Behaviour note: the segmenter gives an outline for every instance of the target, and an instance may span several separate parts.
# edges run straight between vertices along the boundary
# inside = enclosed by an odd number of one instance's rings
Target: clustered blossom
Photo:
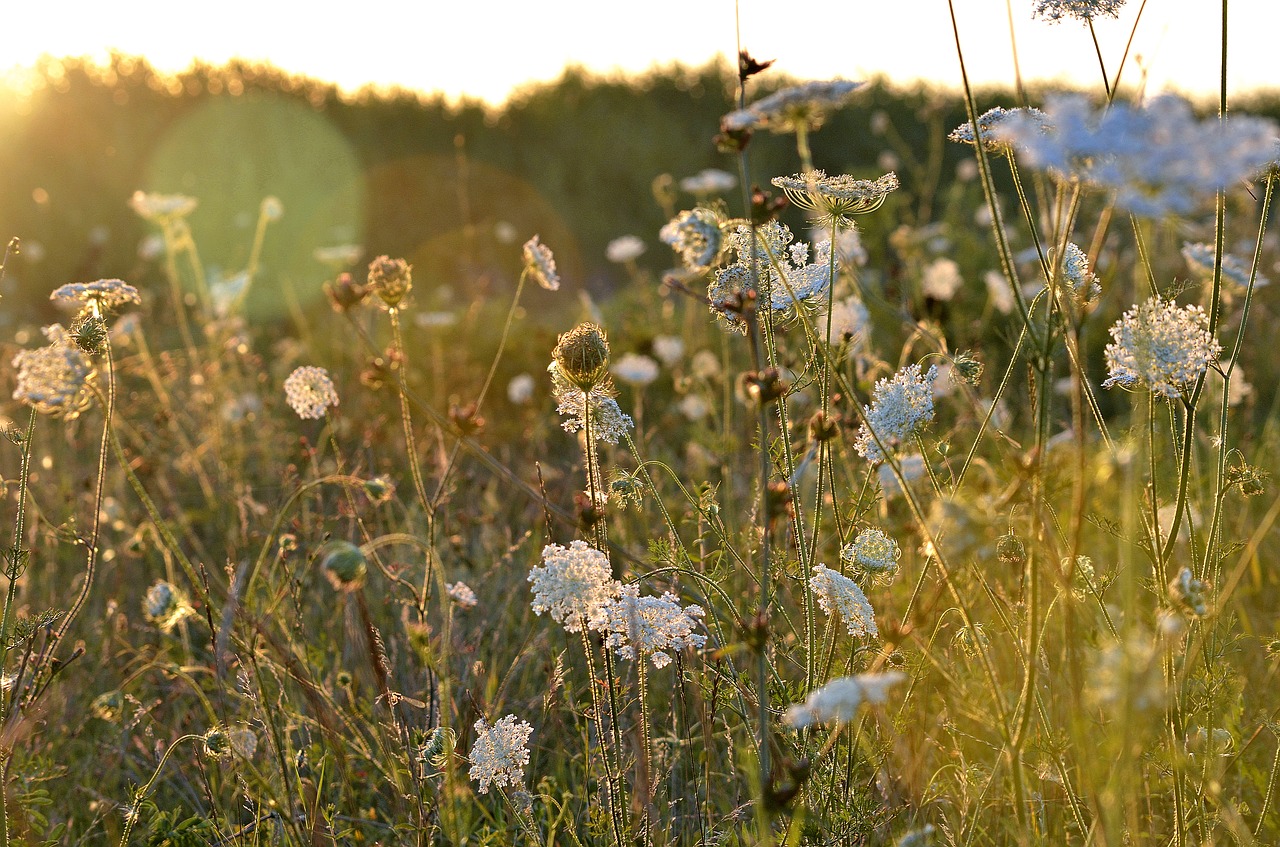
[[[794,204],[815,213],[819,224],[829,226],[833,223],[848,229],[854,225],[851,216],[873,211],[881,206],[889,194],[900,186],[895,173],[890,172],[874,180],[857,179],[849,175],[828,176],[823,170],[814,170],[791,176],[772,178],[772,184],[781,189]]]
[[[545,245],[540,242],[538,235],[534,235],[523,246],[523,257],[526,270],[539,285],[545,289],[555,291],[560,288],[560,280],[552,251]]]
[[[460,608],[464,610],[474,608],[477,604],[477,598],[474,592],[468,585],[461,581],[451,584],[446,584],[446,589],[449,596],[454,603]]]
[[[963,279],[960,273],[959,265],[952,259],[943,257],[935,260],[925,267],[922,272],[921,285],[922,293],[928,298],[942,302],[950,302],[963,285]]]
[[[721,121],[722,128],[728,131],[739,131],[766,128],[778,133],[794,132],[800,129],[811,130],[819,128],[824,122],[828,113],[845,105],[853,95],[865,83],[842,80],[812,81],[782,89],[757,101],[748,107],[725,115]]]
[[[1098,17],[1107,17],[1116,18],[1125,0],[1037,0],[1032,16],[1056,23],[1065,18],[1073,18],[1086,22]]]
[[[818,565],[813,568],[812,589],[823,612],[829,616],[839,613],[851,637],[878,637],[879,633],[875,620],[874,610],[866,596],[854,581],[831,569]]]
[[[553,544],[547,545],[542,552],[543,565],[532,568],[528,576],[534,593],[533,610],[540,615],[545,611],[569,632],[579,632],[597,616],[604,605],[619,595],[622,585],[613,579],[608,557],[581,540],[574,540],[568,548]]]
[[[646,246],[639,237],[632,235],[624,235],[610,241],[606,247],[606,258],[611,262],[618,264],[624,264],[635,261],[645,252]]]
[[[857,452],[869,461],[880,462],[886,458],[875,438],[887,447],[893,447],[905,441],[923,425],[933,419],[934,413],[932,385],[938,374],[938,366],[934,366],[924,374],[918,364],[912,364],[901,370],[890,379],[881,378],[874,388],[872,405],[863,407],[867,423],[861,427],[855,445]]]
[[[898,544],[880,529],[868,528],[859,533],[854,540],[843,547],[840,554],[842,561],[872,576],[890,576],[897,571],[901,552]]]
[[[1125,313],[1109,331],[1114,341],[1104,349],[1109,375],[1102,386],[1143,387],[1169,398],[1181,397],[1219,356],[1222,349],[1209,330],[1208,317],[1200,306],[1190,305],[1180,308],[1175,302],[1163,300],[1157,296]]]
[[[12,397],[33,407],[37,412],[71,419],[76,417],[90,404],[88,382],[94,372],[90,361],[72,342],[66,330],[58,323],[42,329],[50,344],[43,347],[19,352],[12,361],[18,383]]]
[[[1074,243],[1068,242],[1063,252],[1062,265],[1062,277],[1068,284],[1072,293],[1078,300],[1087,303],[1097,298],[1101,293],[1101,286],[1096,275],[1091,270],[1087,255]]]
[[[101,279],[93,282],[64,284],[51,293],[50,300],[63,303],[80,304],[95,304],[103,311],[114,310],[126,304],[138,304],[142,301],[136,287],[117,279]]]
[[[1213,278],[1215,259],[1215,251],[1212,245],[1201,243],[1184,243],[1181,252],[1190,270],[1203,280],[1209,281]],[[1221,263],[1222,280],[1230,286],[1238,290],[1247,289],[1250,283],[1251,275],[1250,267],[1238,257],[1230,254],[1224,254]],[[1270,284],[1270,279],[1258,273],[1253,279],[1254,288],[1264,287]]]
[[[584,428],[584,412],[590,407],[590,434],[597,440],[614,445],[635,426],[630,416],[622,412],[613,396],[614,390],[611,381],[607,380],[585,390],[572,382],[567,378],[558,362],[552,361],[547,368],[552,380],[553,395],[557,401],[557,412],[563,416],[562,428],[568,433],[575,433]]]
[[[649,656],[655,667],[661,668],[670,664],[672,659],[668,651],[678,651],[687,647],[700,648],[706,644],[706,636],[694,634],[694,630],[705,613],[701,606],[693,605],[682,607],[674,594],[667,592],[660,596],[641,596],[636,585],[623,585],[618,597],[604,604],[591,624],[591,629],[606,633],[605,646],[616,651],[620,658],[635,659],[638,653]]]
[[[339,404],[339,398],[331,378],[325,369],[313,366],[304,366],[295,369],[285,381],[284,387],[288,404],[301,419],[317,419],[324,416],[328,408]]]
[[[1008,110],[1001,107],[994,107],[977,118],[978,135],[981,139],[984,149],[992,153],[1004,153],[1008,148],[1008,142],[1002,139],[996,129],[1017,116],[1022,120],[1039,125],[1041,133],[1049,129],[1048,118],[1041,110],[1028,107]],[[948,136],[951,141],[959,143],[976,144],[973,122],[967,122],[955,128]]]
[[[1178,606],[1190,615],[1197,617],[1204,617],[1208,612],[1208,604],[1206,594],[1206,586],[1204,582],[1195,578],[1191,570],[1184,566],[1177,574],[1168,586],[1168,592],[1171,600]]]
[[[810,693],[804,704],[794,705],[788,709],[784,719],[786,723],[795,728],[805,728],[818,723],[847,723],[853,720],[862,704],[881,705],[888,700],[888,690],[906,680],[906,675],[898,670],[878,673],[869,673],[834,679],[822,687]]]
[[[476,737],[470,756],[469,777],[478,783],[478,791],[482,794],[488,793],[491,784],[501,787],[522,785],[524,781],[524,769],[529,763],[528,741],[532,733],[532,725],[509,714],[491,726],[482,717],[473,724]]]
[[[679,185],[682,190],[691,194],[700,195],[720,194],[731,190],[737,186],[737,177],[730,173],[719,169],[707,168],[692,176],[681,179]]]
[[[624,383],[640,387],[647,385],[656,380],[659,374],[659,364],[652,358],[642,354],[626,353],[617,360],[611,367],[612,374]]]
[[[793,236],[787,225],[772,221],[753,230],[749,226],[740,226],[728,237],[728,243],[736,255],[736,261],[718,272],[707,292],[712,312],[729,328],[745,333],[747,327],[736,309],[745,293],[752,289],[752,264],[758,273],[761,298],[780,319],[792,317],[796,306],[819,307],[838,267],[832,268],[831,241],[818,242],[811,262],[809,245],[803,242],[792,244]]]
[[[1199,121],[1186,101],[1173,95],[1160,96],[1140,108],[1118,103],[1096,108],[1084,95],[1061,95],[1048,98],[1044,113],[1053,130],[1045,132],[1044,120],[1017,113],[991,129],[998,139],[1017,148],[1033,167],[1048,169],[1114,193],[1117,207],[1147,217],[1192,213],[1200,200],[1257,173],[1275,155],[1274,140],[1277,130],[1273,120],[1235,114],[1223,123],[1215,117]]]
[[[692,271],[701,272],[716,264],[724,246],[721,216],[713,210],[701,207],[688,211],[682,211],[659,231],[659,239],[669,245],[679,256],[685,267]]]

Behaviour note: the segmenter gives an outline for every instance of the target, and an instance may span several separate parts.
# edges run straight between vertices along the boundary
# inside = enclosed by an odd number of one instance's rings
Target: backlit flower
[[[1105,356],[1109,374],[1102,386],[1143,387],[1169,398],[1181,397],[1218,357],[1221,347],[1209,331],[1208,316],[1200,306],[1190,305],[1180,308],[1173,301],[1166,301],[1157,296],[1125,313],[1109,331],[1114,341],[1105,348]]]
[[[490,785],[505,786],[518,786],[524,783],[524,769],[529,763],[528,741],[532,733],[532,725],[509,714],[491,726],[482,718],[476,721],[473,726],[476,736],[470,755],[469,777],[478,783],[478,791],[482,794],[488,793]]]
[[[677,597],[668,591],[660,597],[640,596],[638,587],[634,585],[623,585],[618,597],[605,603],[591,622],[591,628],[606,634],[606,647],[615,650],[620,657],[631,659],[640,654],[649,656],[655,667],[662,668],[672,661],[669,651],[678,651],[687,647],[700,648],[706,644],[706,636],[693,634],[705,612],[701,607],[694,605],[681,607]]]
[[[792,706],[787,712],[784,721],[794,728],[805,728],[817,723],[847,723],[853,720],[864,703],[871,705],[882,705],[887,701],[889,689],[905,681],[907,676],[898,670],[879,673],[869,673],[835,679],[809,694],[804,704]]]
[[[855,447],[859,454],[873,462],[883,461],[885,457],[877,440],[886,447],[891,448],[903,443],[923,425],[934,418],[932,385],[938,374],[938,367],[934,366],[924,374],[918,364],[912,364],[901,370],[891,378],[881,378],[874,387],[872,404],[864,407],[866,422],[860,429]]]
[[[295,369],[285,381],[284,386],[287,402],[301,419],[317,419],[324,416],[328,408],[339,404],[339,398],[333,383],[326,370],[319,367],[306,366]]]
[[[831,569],[818,565],[813,568],[812,589],[823,612],[830,616],[839,613],[851,637],[879,636],[873,608],[865,595],[854,581]]]
[[[580,540],[574,540],[568,548],[553,544],[547,545],[542,552],[542,564],[531,569],[528,578],[534,594],[533,609],[539,615],[546,612],[569,632],[580,632],[600,611],[603,606],[619,594],[622,586],[613,577],[608,559],[603,553]]]
[[[534,235],[523,246],[522,252],[526,271],[540,286],[547,290],[556,291],[560,286],[560,280],[552,251],[545,245],[540,242],[538,235]]]

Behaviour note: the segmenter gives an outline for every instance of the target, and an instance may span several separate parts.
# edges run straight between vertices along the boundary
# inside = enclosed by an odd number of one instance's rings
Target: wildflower
[[[693,176],[684,178],[678,183],[682,191],[698,195],[720,194],[731,190],[737,186],[737,178],[731,173],[716,168],[707,168]]]
[[[1190,615],[1197,617],[1204,617],[1208,611],[1205,582],[1195,579],[1190,568],[1183,567],[1168,585],[1168,594],[1173,603]]]
[[[875,622],[874,609],[862,591],[854,581],[831,569],[818,565],[813,568],[812,589],[817,596],[818,604],[827,615],[831,616],[838,612],[851,636],[856,638],[865,636],[878,637],[879,633]]]
[[[859,454],[873,462],[883,461],[885,457],[880,446],[893,447],[903,442],[934,417],[932,385],[938,374],[938,367],[933,365],[927,373],[922,373],[919,364],[912,364],[901,370],[891,379],[880,378],[874,389],[872,405],[864,407],[866,422],[860,429],[855,447]]]
[[[983,280],[988,292],[988,299],[994,309],[1004,315],[1010,314],[1014,308],[1015,302],[1013,293],[1004,275],[996,270],[989,270],[984,275]]]
[[[672,367],[682,359],[685,348],[683,340],[677,336],[657,336],[653,341],[653,352],[662,363],[668,367]]]
[[[827,176],[821,169],[792,176],[772,178],[773,185],[782,189],[793,203],[816,214],[819,223],[829,226],[833,223],[842,228],[850,228],[854,225],[851,216],[873,211],[881,206],[888,194],[899,187],[899,181],[893,171],[875,180],[856,179],[848,175]]]
[[[336,591],[347,593],[354,592],[363,586],[367,575],[367,557],[362,549],[347,541],[337,540],[328,543],[320,549],[319,566],[321,571]]]
[[[677,407],[683,416],[690,421],[699,421],[706,417],[711,411],[711,407],[707,400],[700,395],[690,394],[682,398]]]
[[[591,547],[584,541],[574,540],[568,548],[553,544],[545,546],[542,555],[542,565],[533,567],[528,576],[534,594],[533,609],[539,615],[546,611],[569,632],[578,632],[597,615],[602,607],[621,592],[621,585],[613,578],[608,559],[605,554]]]
[[[1062,266],[1062,276],[1068,284],[1074,297],[1081,302],[1087,303],[1097,298],[1102,292],[1097,276],[1091,271],[1087,255],[1074,243],[1068,242],[1063,253]],[[1049,254],[1049,260],[1054,262],[1053,247]]]
[[[523,255],[525,270],[543,288],[552,291],[558,290],[560,286],[560,280],[552,251],[539,241],[539,236],[535,235],[523,245]]]
[[[1222,123],[1216,117],[1198,121],[1186,101],[1171,95],[1157,97],[1141,108],[1118,103],[1096,110],[1083,95],[1062,95],[1049,98],[1044,111],[1054,129],[1046,133],[1042,121],[1015,114],[992,129],[996,137],[1017,147],[1032,166],[1049,169],[1113,193],[1119,208],[1150,218],[1193,212],[1199,199],[1249,177],[1274,156],[1276,127],[1272,121],[1252,116],[1234,116]]]
[[[533,376],[527,373],[521,373],[511,379],[507,387],[507,396],[510,402],[516,405],[525,405],[531,400],[535,387],[535,382]]]
[[[446,584],[446,589],[449,596],[454,603],[460,608],[464,610],[474,608],[477,604],[477,598],[474,592],[468,585],[461,581],[451,584]]]
[[[598,385],[606,378],[610,351],[608,341],[603,329],[593,323],[585,322],[558,337],[553,356],[562,376],[584,391],[588,391]]]
[[[620,588],[619,595],[605,603],[590,623],[591,628],[606,634],[605,645],[623,658],[634,659],[638,653],[648,655],[656,668],[666,667],[673,660],[667,651],[677,651],[689,647],[700,648],[706,644],[706,636],[692,634],[705,612],[700,606],[692,605],[682,608],[676,596],[667,591],[660,597],[641,597],[637,585],[625,585]]]
[[[528,742],[532,732],[531,724],[520,721],[513,715],[508,715],[490,727],[482,717],[473,724],[476,737],[470,756],[471,765],[468,776],[478,782],[478,791],[483,794],[488,792],[490,784],[500,786],[517,786],[523,784],[525,767],[529,762]]]
[[[831,318],[831,333],[833,342],[850,344],[855,353],[865,350],[869,339],[870,317],[867,308],[857,296],[853,295],[843,300],[833,303]],[[818,327],[823,325],[821,316],[818,316]]]
[[[849,677],[843,677],[832,680],[822,687],[810,693],[803,705],[794,705],[788,709],[783,721],[795,728],[805,728],[817,723],[847,723],[853,720],[862,704],[881,705],[887,701],[888,690],[906,680],[906,675],[898,670],[878,673],[867,673]]]
[[[746,325],[739,314],[738,305],[752,288],[752,263],[759,274],[759,292],[779,319],[792,317],[797,306],[817,307],[828,289],[834,272],[830,240],[816,244],[814,261],[809,261],[810,245],[803,243],[792,244],[793,234],[784,224],[772,221],[754,230],[742,225],[727,239],[738,260],[721,270],[707,289],[712,311],[728,328],[745,333]]]
[[[285,381],[284,386],[287,402],[301,419],[318,419],[325,415],[328,408],[339,404],[339,398],[333,383],[326,369],[314,366],[305,366],[295,369]]]
[[[442,770],[447,765],[449,758],[456,748],[456,734],[453,729],[439,725],[434,728],[421,746],[417,748],[415,758],[420,765]]]
[[[44,347],[21,351],[13,358],[12,365],[18,378],[13,397],[32,407],[39,413],[74,419],[89,405],[91,396],[87,384],[93,374],[92,366],[84,354],[72,344],[70,337],[62,325],[54,324],[41,330],[50,343]]]
[[[139,304],[141,299],[135,287],[118,279],[102,279],[87,283],[73,283],[65,284],[54,290],[50,296],[50,300],[63,303],[95,304],[100,311],[112,311],[126,304]]]
[[[403,259],[392,259],[385,254],[373,260],[368,267],[367,287],[373,293],[377,295],[388,309],[397,309],[412,287],[411,266]]]
[[[611,262],[618,264],[626,264],[634,261],[645,252],[646,248],[642,240],[633,235],[624,235],[610,241],[606,247],[606,258]]]
[[[1096,17],[1107,17],[1116,18],[1125,0],[1037,0],[1032,16],[1056,23],[1068,17],[1083,21],[1091,21]]]
[[[949,258],[938,258],[923,269],[921,287],[924,295],[934,300],[946,302],[951,300],[964,283],[960,274],[958,264]]]
[[[869,575],[879,577],[891,577],[897,570],[901,552],[898,544],[880,529],[868,528],[859,533],[854,540],[843,547],[840,554],[842,561],[851,566],[856,567]]]
[[[682,211],[659,231],[659,239],[669,245],[679,256],[685,267],[693,271],[702,272],[717,263],[723,247],[722,220],[719,214],[712,210],[700,207],[690,211]]]
[[[926,468],[923,456],[916,454],[901,456],[898,462],[902,476],[908,484],[923,477],[926,473]],[[878,480],[883,493],[886,499],[902,492],[897,477],[888,463],[878,466]]]
[[[1104,348],[1109,374],[1102,386],[1145,387],[1168,398],[1176,398],[1184,394],[1218,357],[1221,348],[1208,329],[1208,317],[1201,307],[1193,305],[1180,308],[1173,301],[1166,301],[1157,296],[1125,313],[1109,332],[1115,341]]]
[[[747,108],[730,113],[722,118],[721,125],[725,131],[737,131],[767,128],[776,133],[787,133],[799,130],[816,130],[824,123],[828,113],[845,105],[863,83],[843,80],[812,81],[782,89],[757,101]]]
[[[197,199],[181,195],[170,195],[138,191],[134,192],[129,202],[130,207],[144,219],[157,222],[169,222],[184,218],[196,209]]]
[[[1047,131],[1049,127],[1047,115],[1039,109],[1031,108],[1020,108],[1009,110],[999,107],[994,107],[977,118],[978,135],[981,139],[984,149],[992,153],[1004,153],[1009,149],[1009,142],[995,130],[1015,118],[1039,126],[1041,132]],[[951,141],[959,143],[976,144],[973,122],[967,122],[955,128],[948,136]]]
[[[194,612],[184,592],[179,588],[166,581],[157,581],[146,592],[143,602],[143,609],[146,619],[157,626],[163,632],[169,632],[182,620]]]
[[[646,488],[645,484],[639,473],[633,473],[622,470],[617,470],[612,474],[608,487],[608,499],[613,501],[620,507],[634,506],[638,509],[642,506]]]
[[[657,362],[648,356],[632,353],[626,353],[611,368],[613,375],[623,382],[638,387],[643,387],[653,382],[659,376],[659,366]]]
[[[1237,256],[1227,254],[1222,257],[1221,266],[1221,277],[1227,288],[1234,293],[1240,293],[1247,289],[1252,276],[1254,288],[1266,287],[1271,281],[1263,275],[1253,275],[1249,266]],[[1213,279],[1215,260],[1215,251],[1212,245],[1201,243],[1184,243],[1181,252],[1190,270],[1203,281],[1208,282]]]
[[[323,287],[333,309],[338,312],[346,312],[364,303],[369,293],[367,286],[357,282],[350,273],[343,272],[339,274],[333,282],[326,282]]]
[[[566,378],[557,362],[552,362],[547,369],[551,376],[554,396],[557,401],[557,412],[566,417],[561,426],[566,432],[575,433],[585,427],[584,414],[590,414],[589,423],[592,435],[597,440],[615,444],[635,425],[632,419],[621,410],[613,396],[612,382],[608,380],[585,390],[575,385]]]

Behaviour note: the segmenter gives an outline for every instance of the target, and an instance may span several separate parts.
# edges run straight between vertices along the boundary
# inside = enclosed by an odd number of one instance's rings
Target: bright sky
[[[264,61],[353,89],[369,83],[473,96],[497,103],[522,82],[556,79],[565,65],[573,62],[597,70],[637,71],[675,60],[698,65],[716,54],[735,54],[734,0],[365,0],[355,3],[326,0],[217,0],[211,3],[176,4],[171,0],[5,2],[0,68],[31,64],[40,53],[104,58],[110,48],[144,56],[163,70],[181,70],[197,57],[217,64],[235,56]],[[777,59],[775,67],[797,78],[864,78],[879,73],[900,84],[923,78],[958,85],[959,73],[946,0],[740,0],[742,46],[759,59]],[[1173,89],[1210,96],[1218,91],[1221,5],[1213,0],[1149,0],[1132,51],[1147,69],[1148,90]],[[1093,88],[1099,85],[1098,61],[1086,25],[1072,20],[1053,25],[1031,18],[1032,0],[1011,0],[1019,55],[1026,78],[1065,78]],[[1280,16],[1277,0],[1231,0],[1229,83],[1234,91],[1280,85],[1273,44]],[[971,78],[976,82],[1010,83],[1013,67],[1006,3],[1001,0],[954,0]],[[1096,23],[1108,71],[1114,72],[1142,0],[1129,0],[1120,20]],[[1124,76],[1130,83],[1140,78],[1139,65],[1129,64]]]

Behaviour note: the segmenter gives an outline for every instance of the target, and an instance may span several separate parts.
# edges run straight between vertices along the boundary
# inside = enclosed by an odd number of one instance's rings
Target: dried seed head
[[[562,373],[574,384],[585,391],[592,389],[607,377],[610,349],[603,329],[592,323],[584,322],[573,329],[560,335],[553,351],[554,358]]]
[[[396,309],[412,287],[411,267],[404,259],[392,259],[384,254],[369,264],[368,288],[379,297],[389,309]]]

